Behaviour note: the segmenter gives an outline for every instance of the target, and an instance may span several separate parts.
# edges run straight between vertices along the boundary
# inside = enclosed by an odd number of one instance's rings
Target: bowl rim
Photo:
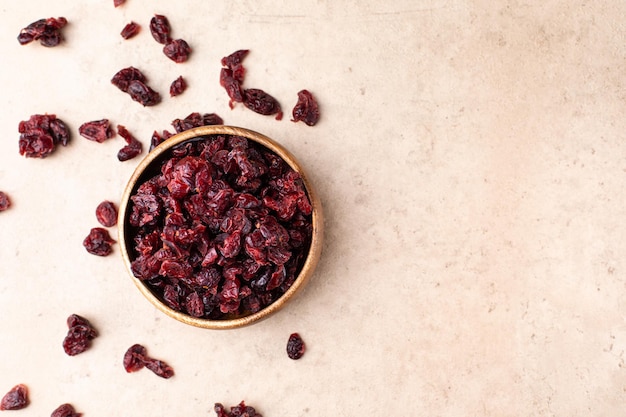
[[[288,301],[301,291],[312,275],[321,254],[323,235],[323,216],[321,204],[319,197],[306,174],[291,152],[274,140],[262,134],[252,130],[240,127],[225,125],[210,125],[192,128],[176,134],[167,139],[150,151],[138,164],[125,186],[120,202],[118,213],[118,239],[122,257],[128,273],[135,285],[140,291],[154,306],[167,315],[183,323],[197,327],[209,329],[229,329],[243,327],[260,321],[282,309]],[[200,137],[220,134],[241,136],[258,143],[277,154],[292,168],[300,174],[312,206],[312,232],[310,248],[304,263],[294,283],[275,301],[261,310],[247,316],[230,319],[218,320],[206,319],[193,317],[171,308],[164,303],[140,280],[133,275],[131,268],[131,258],[127,248],[126,233],[126,220],[130,197],[144,171],[161,155],[182,142]]]

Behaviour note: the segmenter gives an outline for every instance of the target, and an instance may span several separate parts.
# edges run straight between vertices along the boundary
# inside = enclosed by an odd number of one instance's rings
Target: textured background
[[[115,10],[112,0],[27,0],[0,4],[0,51],[3,80],[0,96],[0,188],[12,196],[13,208],[0,214],[0,393],[21,382],[30,386],[32,403],[19,416],[44,416],[68,401],[86,416],[211,415],[214,402],[232,405],[244,399],[266,416],[378,415],[471,416],[616,416],[624,414],[626,329],[626,201],[625,2],[434,0],[428,1],[199,1],[131,0]],[[304,292],[275,317],[240,330],[212,331],[188,327],[156,311],[136,290],[121,261],[118,247],[107,259],[88,255],[81,242],[96,222],[94,209],[104,198],[117,202],[139,158],[122,163],[115,158],[124,141],[119,136],[100,145],[77,136],[78,125],[102,117],[125,126],[147,146],[154,130],[170,129],[170,122],[194,112],[217,112],[227,123],[263,132],[291,150],[309,173],[320,194],[326,214],[326,243],[317,271]],[[218,80],[221,57],[241,48],[248,48],[246,85],[264,89],[279,99],[287,113],[282,122],[237,107],[232,111]],[[65,120],[75,135],[70,146],[41,161],[19,156],[17,124],[32,114],[48,112]],[[143,108],[110,84],[111,75],[130,64],[141,69],[165,99],[157,107]],[[149,34],[148,23],[154,12],[168,16],[175,37],[186,38],[194,52],[184,65],[169,61]],[[70,358],[61,349],[66,317],[73,312],[87,316],[101,332],[90,351]],[[65,43],[57,48],[17,44],[19,30],[35,19],[66,16]],[[165,381],[146,371],[127,375],[120,364],[124,351],[133,343],[143,343],[152,355],[173,365],[177,376]],[[289,122],[289,112],[300,89],[309,88],[319,99],[323,117],[315,128]],[[283,350],[289,333],[299,331],[309,348],[300,361],[290,361]],[[188,79],[189,90],[177,98],[167,97],[168,84],[180,74]],[[142,25],[141,35],[125,42],[118,34],[131,19]]]

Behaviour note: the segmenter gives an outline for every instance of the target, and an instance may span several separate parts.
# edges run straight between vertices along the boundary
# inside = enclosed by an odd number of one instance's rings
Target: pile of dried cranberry
[[[161,157],[159,168],[140,179],[130,198],[128,213],[131,268],[134,276],[141,280],[169,307],[194,317],[210,319],[226,319],[244,316],[257,312],[274,302],[294,283],[308,253],[312,235],[312,207],[301,176],[278,155],[256,142],[243,137],[230,135],[210,135],[178,144]]]

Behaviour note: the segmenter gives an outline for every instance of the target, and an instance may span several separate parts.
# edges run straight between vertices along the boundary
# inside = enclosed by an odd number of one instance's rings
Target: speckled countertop
[[[112,0],[29,0],[0,4],[0,51],[3,80],[0,96],[0,187],[14,203],[0,218],[0,393],[21,382],[29,386],[31,404],[15,416],[46,416],[61,403],[72,403],[84,416],[211,415],[214,402],[232,405],[244,400],[266,416],[390,415],[441,416],[624,416],[626,328],[626,84],[626,2],[441,0],[381,2],[369,1],[253,1],[231,2],[132,0],[115,9]],[[104,118],[125,126],[148,146],[153,130],[171,129],[170,121],[196,112],[221,114],[226,123],[259,131],[286,146],[302,164],[318,189],[326,214],[326,240],[318,267],[306,290],[275,316],[247,328],[217,331],[189,327],[160,313],[136,290],[123,265],[118,248],[107,258],[89,255],[81,242],[96,222],[94,209],[105,198],[116,202],[140,158],[120,163],[115,156],[124,142],[119,136],[101,144],[84,140],[76,131],[83,122]],[[240,106],[232,110],[218,80],[221,56],[246,47],[247,85],[266,89],[290,110],[300,89],[307,88],[319,97],[323,117],[315,128],[258,115]],[[18,155],[18,123],[36,113],[54,113],[73,131],[72,143],[45,159],[28,159]],[[141,69],[164,98],[160,105],[145,109],[109,84],[113,74],[129,64]],[[168,61],[148,32],[148,21],[155,12],[169,17],[174,37],[187,39],[194,52],[184,65]],[[17,44],[20,28],[39,18],[66,16],[65,42],[57,48]],[[89,318],[101,333],[89,351],[71,358],[61,349],[66,317],[73,312]],[[124,351],[136,342],[175,367],[176,376],[166,381],[148,372],[126,373],[121,365]],[[304,337],[309,351],[297,362],[285,355],[286,339],[295,330]],[[167,97],[168,84],[181,74],[190,88],[180,97]],[[118,33],[131,19],[143,26],[139,36],[124,41]]]

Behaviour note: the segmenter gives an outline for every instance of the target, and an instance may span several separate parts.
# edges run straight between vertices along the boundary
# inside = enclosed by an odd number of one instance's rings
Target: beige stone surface
[[[86,416],[211,415],[214,402],[233,405],[244,399],[266,416],[405,415],[439,417],[504,416],[623,416],[626,393],[626,231],[625,2],[437,0],[381,2],[373,1],[199,1],[131,0],[115,9],[112,0],[28,0],[0,4],[0,51],[3,81],[0,96],[0,189],[12,196],[13,208],[0,214],[0,393],[21,382],[31,389],[31,404],[19,416],[44,416],[66,401]],[[250,327],[225,332],[188,327],[160,313],[140,295],[125,270],[118,249],[106,259],[87,254],[81,242],[96,222],[94,209],[102,199],[116,201],[139,159],[121,163],[115,158],[124,141],[119,137],[101,144],[87,141],[76,133],[82,122],[104,118],[125,126],[148,146],[153,130],[171,129],[169,123],[194,111],[219,113],[228,124],[260,131],[289,148],[310,174],[322,198],[326,216],[326,240],[320,264],[305,291],[276,316]],[[246,85],[265,89],[280,100],[287,114],[281,122],[237,107],[232,111],[218,81],[220,58],[239,48],[248,48]],[[46,111],[66,120],[74,135],[71,145],[42,160],[22,158],[17,151],[19,121]],[[129,64],[141,69],[165,98],[159,106],[145,109],[109,84],[113,74]],[[20,46],[15,39],[21,28],[38,18],[65,16],[69,22],[62,47]],[[169,17],[174,37],[187,39],[194,51],[185,64],[169,62],[148,32],[148,21],[155,12]],[[61,349],[66,317],[73,312],[87,316],[101,332],[90,351],[68,358]],[[143,343],[152,355],[171,363],[177,375],[165,381],[146,371],[126,375],[121,363],[124,351],[134,343]],[[323,117],[315,128],[289,122],[289,113],[301,88],[308,88],[319,97]],[[289,333],[300,332],[309,348],[300,361],[290,361],[283,352]],[[181,96],[169,99],[166,88],[179,74],[187,78],[190,88]],[[142,25],[141,34],[125,42],[118,33],[131,19]]]

